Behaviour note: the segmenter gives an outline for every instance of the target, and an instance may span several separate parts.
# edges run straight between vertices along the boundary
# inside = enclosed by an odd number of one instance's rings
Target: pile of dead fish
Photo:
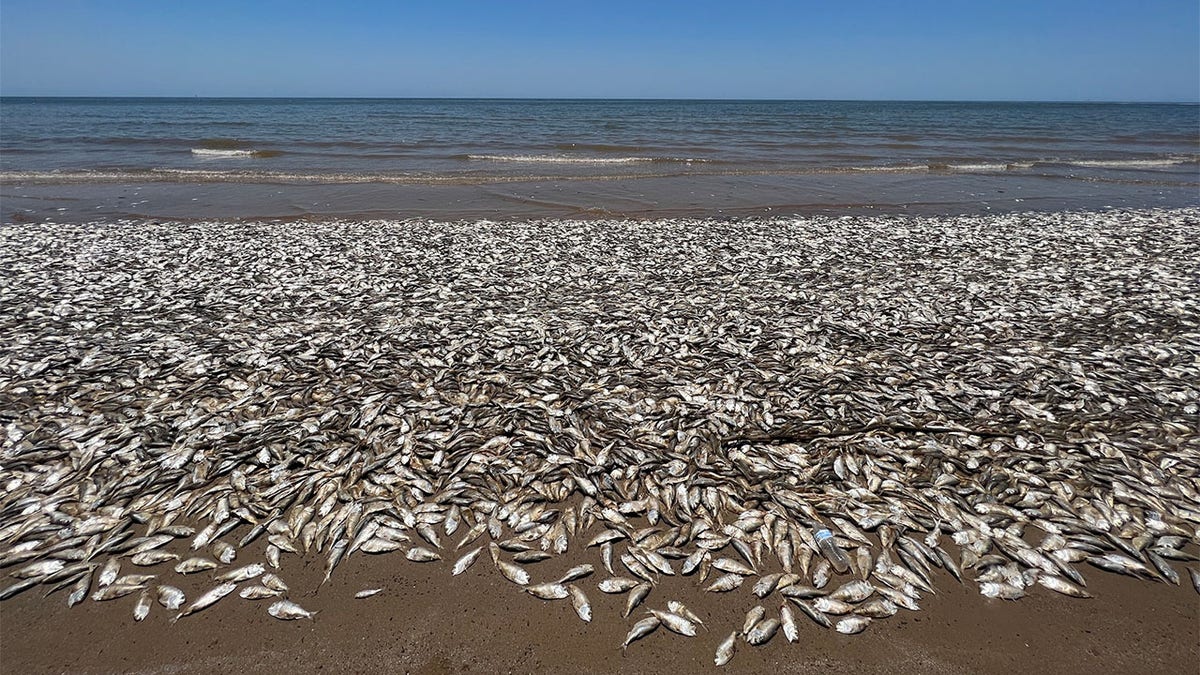
[[[247,599],[271,599],[270,614],[284,619],[312,616],[287,598],[286,570],[291,556],[321,556],[328,577],[348,555],[396,552],[413,561],[453,560],[454,575],[489,557],[500,574],[539,598],[568,601],[583,621],[591,620],[588,592],[623,594],[632,626],[625,645],[659,629],[692,636],[702,619],[683,602],[652,599],[663,576],[688,576],[697,591],[744,595],[750,613],[716,651],[722,665],[741,641],[757,645],[818,626],[853,634],[900,611],[915,611],[939,583],[972,582],[984,595],[1012,600],[1043,588],[1085,598],[1088,566],[1159,582],[1196,584],[1200,501],[1200,211],[1193,209],[935,218],[818,218],[764,221],[639,221],[38,224],[0,227],[0,552],[5,597],[65,590],[67,603],[134,596],[139,619],[158,601],[178,619],[238,591]],[[560,579],[534,581],[529,565],[571,550],[597,556]],[[188,603],[171,574],[212,573],[215,587]],[[850,563],[842,574],[819,551],[815,535],[827,528]]]

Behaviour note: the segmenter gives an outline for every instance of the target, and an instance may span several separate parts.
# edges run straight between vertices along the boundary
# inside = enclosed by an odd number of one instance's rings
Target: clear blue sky
[[[843,0],[759,2],[752,0],[611,0],[594,2],[513,0],[347,0],[343,2],[177,0],[1,0],[0,5],[0,93],[10,95],[349,96],[954,99],[1200,101],[1200,2],[1196,0]]]

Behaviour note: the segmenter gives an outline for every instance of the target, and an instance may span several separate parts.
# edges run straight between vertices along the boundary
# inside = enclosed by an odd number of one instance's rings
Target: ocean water
[[[1187,104],[1011,103],[771,101],[248,99],[5,98],[0,99],[0,184],[8,201],[32,212],[48,206],[19,201],[71,194],[75,210],[116,201],[113,185],[142,187],[178,210],[192,202],[210,202],[216,185],[259,186],[224,189],[226,195],[243,206],[234,215],[301,215],[327,203],[334,212],[419,211],[418,202],[456,200],[465,215],[536,212],[543,201],[570,211],[641,212],[684,210],[759,209],[851,205],[967,204],[1020,190],[1013,204],[1055,198],[1068,206],[1079,200],[1190,203],[1200,200],[1200,106]]]

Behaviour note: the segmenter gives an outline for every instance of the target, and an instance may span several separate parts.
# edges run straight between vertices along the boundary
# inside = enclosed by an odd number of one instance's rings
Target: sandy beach
[[[1200,661],[1200,435],[1196,423],[1200,401],[1200,210],[1187,208],[936,217],[877,216],[642,220],[203,222],[146,221],[16,224],[0,226],[0,487],[0,668],[5,672],[712,672],[719,643],[744,626],[770,632],[758,647],[738,636],[728,672],[1193,672]],[[172,622],[224,575],[233,579],[229,596]],[[851,566],[839,574],[813,541],[825,527]],[[627,578],[648,594],[623,618],[632,591],[602,593],[599,582]],[[267,571],[287,588],[257,601],[237,596],[260,583]],[[286,598],[315,616],[282,622],[266,610]],[[181,590],[189,603],[169,611],[160,601],[163,585]],[[574,595],[542,600],[522,590],[546,582],[545,594],[586,593],[587,613]],[[620,648],[637,620],[654,621],[652,632]],[[198,557],[212,566],[184,576],[173,568]],[[66,605],[84,578],[83,602]],[[460,575],[450,568],[478,548]],[[705,591],[724,578],[734,590]]]

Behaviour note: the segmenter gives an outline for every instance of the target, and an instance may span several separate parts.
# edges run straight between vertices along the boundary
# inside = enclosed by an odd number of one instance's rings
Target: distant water
[[[481,185],[536,181],[651,179],[680,190],[682,178],[715,185],[724,177],[749,177],[804,187],[803,177],[885,174],[904,176],[999,176],[1022,179],[1025,184],[1073,182],[1167,188],[1185,194],[1200,183],[1200,106],[1185,104],[1112,104],[782,101],[203,99],[60,99],[7,97],[0,100],[0,183],[28,185],[130,183],[177,183]]]

